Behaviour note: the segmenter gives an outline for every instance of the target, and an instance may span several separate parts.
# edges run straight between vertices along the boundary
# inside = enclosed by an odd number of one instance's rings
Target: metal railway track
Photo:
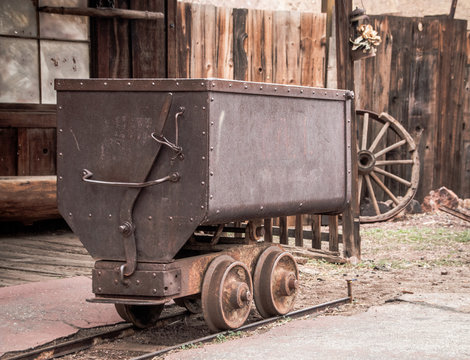
[[[52,359],[86,350],[104,342],[130,336],[141,330],[133,328],[132,324],[122,324],[113,329],[100,332],[96,334],[67,341],[41,348],[32,350],[28,352],[10,356],[7,354],[1,359],[8,360],[21,360]],[[300,316],[320,312],[332,307],[336,307],[344,304],[352,302],[352,280],[347,280],[347,297],[337,299],[323,303],[291,312],[285,315],[264,319],[247,324],[237,329],[237,331],[245,331],[277,321],[283,318]],[[171,351],[179,349],[196,344],[204,343],[229,334],[229,331],[223,331],[195,339],[182,343],[167,347],[132,358],[131,360],[140,360],[151,359]],[[179,320],[186,318],[190,313],[185,311],[180,313],[160,318],[157,322],[155,326],[160,328]]]

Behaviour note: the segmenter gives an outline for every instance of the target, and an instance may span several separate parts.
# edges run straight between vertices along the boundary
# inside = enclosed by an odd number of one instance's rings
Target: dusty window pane
[[[23,36],[37,36],[36,8],[31,0],[0,0],[0,34],[5,34]]]
[[[56,103],[56,95],[54,89],[54,78],[89,78],[89,51],[88,44],[51,41],[41,41],[41,55],[42,103]]]
[[[88,40],[88,17],[44,13],[40,13],[40,36],[43,37],[76,40]],[[40,0],[40,6],[80,7],[87,7],[87,0]]]
[[[0,62],[2,69],[0,72],[0,102],[6,103],[10,102],[29,103],[39,103],[38,56],[38,48],[36,40],[29,40],[6,38],[0,38]]]

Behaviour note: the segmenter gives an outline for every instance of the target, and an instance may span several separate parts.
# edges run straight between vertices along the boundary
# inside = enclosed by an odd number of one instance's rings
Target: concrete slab
[[[470,303],[470,293],[462,294],[432,294],[415,295],[407,302],[408,296],[397,302],[370,308],[367,312],[350,316],[327,316],[296,320],[274,328],[264,333],[244,338],[182,351],[168,355],[165,359],[288,359],[374,359],[470,359],[470,312],[468,311]]]
[[[0,288],[0,357],[3,353],[11,351],[24,350],[47,343],[56,339],[74,334],[81,329],[114,324],[122,321],[116,312],[113,305],[87,303],[85,300],[94,296],[91,291],[91,279],[84,277],[76,277]]]

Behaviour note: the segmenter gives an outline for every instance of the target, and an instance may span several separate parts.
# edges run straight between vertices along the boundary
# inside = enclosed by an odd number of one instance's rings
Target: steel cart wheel
[[[197,297],[183,297],[185,298],[180,298],[174,299],[175,304],[181,307],[182,307],[186,308],[190,313],[197,314],[202,312],[201,298]]]
[[[162,311],[165,305],[137,305],[119,304],[115,304],[116,310],[123,320],[133,323],[133,325],[139,328],[147,328],[153,326],[159,318]]]
[[[363,204],[367,196],[372,203],[375,212],[374,216],[360,216],[360,222],[365,223],[375,222],[388,220],[397,214],[408,205],[416,193],[419,179],[419,160],[417,148],[413,139],[401,124],[391,116],[385,113],[379,114],[364,110],[356,110],[356,116],[359,138],[358,136],[358,198],[359,204]],[[388,211],[380,209],[375,191],[383,191],[384,200],[390,199],[393,207]],[[399,183],[394,187],[402,190],[393,192],[381,177],[390,179],[390,183]],[[381,145],[382,139],[393,139],[391,144]],[[376,135],[370,136],[374,127],[381,128]],[[396,155],[391,159],[386,159],[386,154],[392,154]],[[398,151],[406,148],[406,151]]]
[[[291,311],[294,305],[298,287],[298,280],[299,276],[296,262],[291,254],[282,250],[276,246],[271,246],[264,251],[260,256],[256,264],[253,281],[254,283],[254,297],[256,306],[261,316],[265,318],[279,315],[283,315]]]
[[[205,321],[211,330],[216,331],[237,328],[244,324],[249,314],[252,301],[253,288],[251,276],[248,268],[241,261],[236,261],[231,257],[227,255],[220,255],[211,262],[205,274],[203,282],[201,296],[202,308]]]

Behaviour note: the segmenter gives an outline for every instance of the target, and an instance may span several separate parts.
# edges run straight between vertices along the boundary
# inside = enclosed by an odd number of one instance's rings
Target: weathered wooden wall
[[[209,77],[313,86],[324,86],[326,15],[308,13],[222,8],[206,5],[183,3],[178,3],[177,16],[178,27],[177,38],[178,57],[177,62],[177,76],[190,78]]]
[[[378,50],[377,56],[356,63],[356,108],[371,110],[379,113],[383,111],[387,112],[400,121],[412,135],[422,130],[419,150],[421,162],[420,183],[416,197],[420,202],[430,190],[445,186],[455,191],[461,197],[470,197],[470,174],[465,168],[468,158],[468,143],[465,139],[469,137],[468,114],[464,115],[465,102],[469,101],[464,79],[466,71],[468,77],[467,54],[466,21],[450,19],[444,16],[437,17],[414,18],[387,16],[372,16],[371,21],[382,37],[383,41]],[[400,193],[399,184],[393,181],[387,184],[393,193]],[[401,167],[402,176],[408,178],[409,167]]]

